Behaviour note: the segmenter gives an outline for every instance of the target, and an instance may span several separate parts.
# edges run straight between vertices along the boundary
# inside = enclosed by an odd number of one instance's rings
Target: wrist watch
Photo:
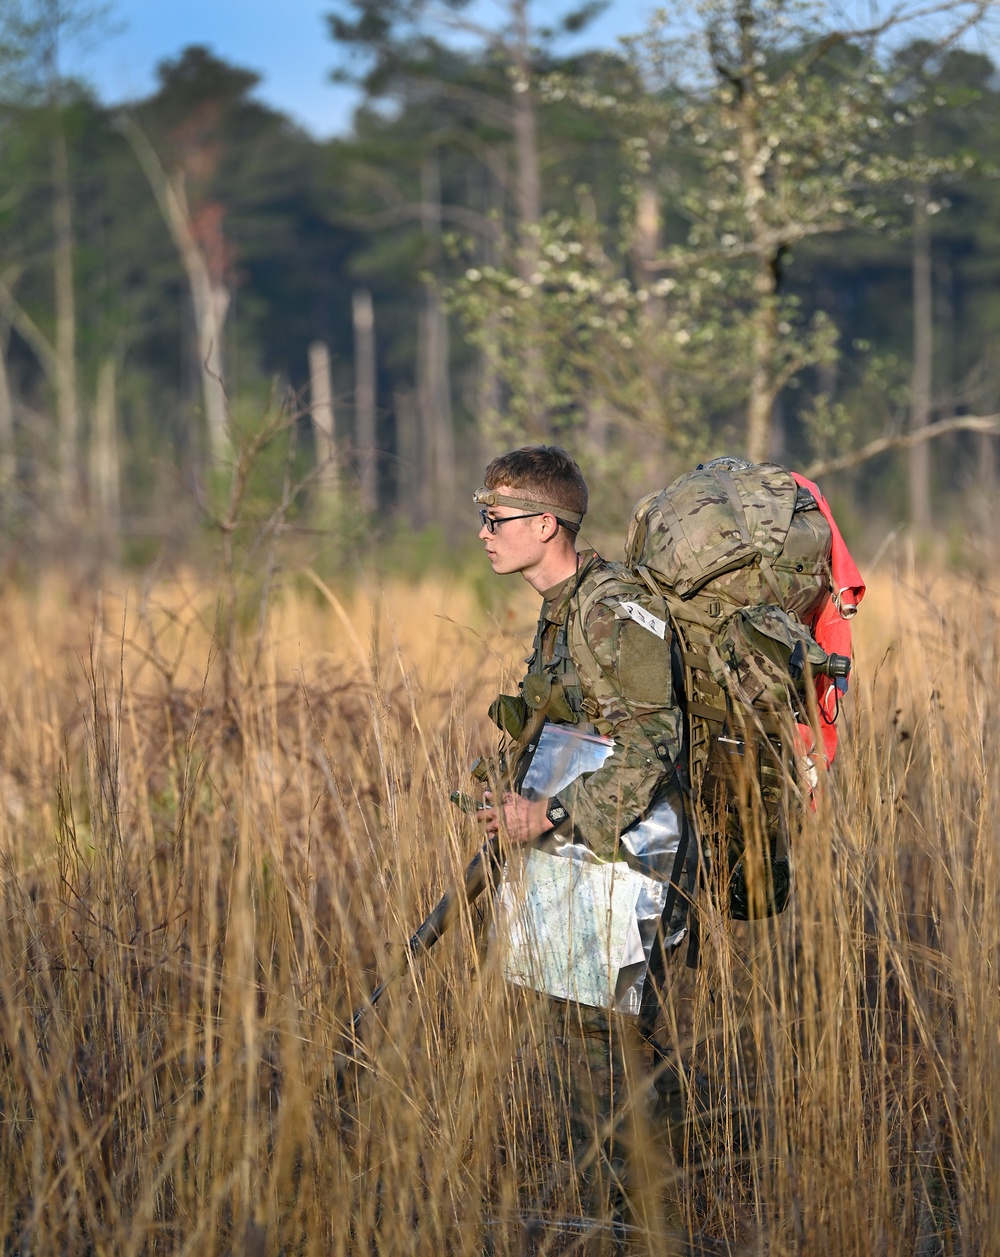
[[[553,826],[557,827],[569,818],[569,813],[565,806],[561,803],[557,797],[552,797],[549,801],[546,810],[546,816]]]

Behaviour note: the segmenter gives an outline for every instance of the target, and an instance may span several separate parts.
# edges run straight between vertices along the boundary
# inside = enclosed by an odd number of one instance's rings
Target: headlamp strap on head
[[[482,507],[509,506],[530,512],[552,514],[565,527],[573,532],[579,531],[584,514],[537,500],[511,496],[483,487],[475,491],[473,498],[475,505]]]

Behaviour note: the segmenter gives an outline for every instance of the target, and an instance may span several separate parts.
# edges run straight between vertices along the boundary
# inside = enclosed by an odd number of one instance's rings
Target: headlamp
[[[480,486],[473,495],[474,504],[484,508],[499,506],[509,506],[533,513],[545,513],[553,515],[560,524],[572,532],[578,532],[583,520],[583,513],[576,512],[534,499],[516,497]]]

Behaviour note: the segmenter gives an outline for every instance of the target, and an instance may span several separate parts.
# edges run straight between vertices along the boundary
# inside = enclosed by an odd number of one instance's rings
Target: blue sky
[[[262,78],[258,96],[290,115],[317,136],[324,137],[347,130],[355,98],[350,89],[329,83],[328,75],[336,60],[336,49],[328,37],[324,15],[331,7],[330,0],[119,0],[112,8],[112,30],[64,52],[63,70],[88,80],[107,104],[147,95],[155,86],[155,65],[193,43],[207,44],[221,58],[258,72]],[[565,49],[613,45],[619,35],[641,31],[655,6],[652,0],[613,0],[605,13]],[[542,0],[533,7],[539,16],[576,7],[556,0]],[[489,11],[489,0],[477,0],[477,7]]]

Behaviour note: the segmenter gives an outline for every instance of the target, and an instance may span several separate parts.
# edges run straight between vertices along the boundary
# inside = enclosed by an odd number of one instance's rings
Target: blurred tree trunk
[[[960,407],[965,409],[966,399],[960,395],[955,334],[955,299],[954,270],[947,256],[932,256],[930,269],[932,320],[932,380],[930,388],[933,411],[936,396],[936,409],[941,417],[953,416]],[[956,431],[942,437],[937,453],[939,461],[943,459],[952,469],[963,468],[965,463],[963,455],[966,446],[963,437]]]
[[[641,283],[648,284],[655,276],[654,264],[660,248],[661,217],[660,198],[656,188],[651,183],[645,182],[640,187],[637,196],[633,253],[636,269]]]
[[[512,39],[509,45],[511,76],[513,130],[516,168],[516,201],[518,210],[517,253],[518,274],[523,282],[531,286],[538,269],[541,201],[536,108],[533,87],[532,58],[532,33],[528,14],[529,0],[511,0],[510,8]],[[545,401],[543,360],[538,336],[531,334],[530,326],[522,349],[529,434],[536,438],[543,438],[548,434],[549,418]]]
[[[586,402],[586,423],[587,447],[597,469],[603,467],[603,461],[607,453],[610,427],[610,412],[606,400],[598,395]]]
[[[762,299],[753,314],[753,330],[752,371],[747,410],[747,457],[754,462],[766,462],[771,455],[773,417],[776,395],[771,379],[770,365],[774,358],[778,342],[778,319],[774,301],[777,285],[773,274],[766,264],[758,267],[754,288]]]
[[[421,474],[419,419],[412,389],[408,387],[401,387],[394,392],[394,402],[398,497],[401,513],[413,528],[420,529],[427,523],[426,507],[427,492]]]
[[[439,516],[443,507],[453,502],[456,478],[453,422],[450,389],[448,327],[441,300],[439,274],[441,255],[441,199],[439,162],[436,152],[425,157],[421,171],[422,191],[422,224],[430,253],[430,276],[425,280],[423,308],[418,314],[417,377],[417,395],[420,418],[422,460],[419,474],[430,490],[432,508]]]
[[[310,410],[314,433],[318,474],[317,485],[317,499],[322,513],[326,514],[337,505],[339,493],[339,468],[337,454],[332,382],[329,350],[325,343],[316,340],[310,344],[308,350],[310,390]]]
[[[498,454],[494,447],[496,426],[500,413],[502,392],[495,348],[499,333],[499,321],[495,312],[489,311],[485,328],[485,345],[480,350],[477,396],[478,412],[476,417],[481,459],[484,467]]]
[[[992,499],[995,494],[997,486],[997,437],[987,434],[982,434],[978,437],[977,446],[978,450],[977,465],[977,473],[979,485],[987,499]]]
[[[184,259],[195,308],[196,328],[211,459],[215,468],[223,466],[230,454],[228,406],[223,367],[223,334],[231,297],[228,286],[214,281],[204,256],[195,244]]]
[[[978,438],[977,445],[978,509],[976,515],[982,536],[991,540],[985,543],[989,560],[995,563],[998,556],[997,546],[1000,535],[1000,510],[997,498],[997,481],[998,477],[997,454],[998,436],[983,433]]]
[[[16,466],[14,420],[14,404],[7,367],[7,354],[9,342],[9,327],[0,321],[0,499],[0,512],[8,514],[10,505],[9,498],[15,484],[16,476]]]
[[[435,505],[435,423],[436,389],[434,385],[435,361],[438,352],[435,340],[437,325],[425,299],[425,304],[417,312],[416,398],[418,422],[417,458],[418,502],[418,514],[424,526],[431,519]]]
[[[501,404],[501,384],[497,352],[499,319],[493,308],[487,315],[484,342],[479,351],[479,375],[477,391],[477,423],[480,461],[484,468],[498,452],[493,447]],[[504,209],[507,196],[508,167],[506,162],[495,149],[488,149],[486,162],[485,229],[482,234],[483,262],[490,267],[502,267],[505,257],[505,237]]]
[[[41,330],[32,317],[14,296],[9,286],[0,277],[0,302],[5,318],[32,352],[58,398],[66,387],[63,371],[63,364],[52,342]],[[64,499],[59,502],[56,509],[66,512],[77,498],[74,491],[70,499]],[[52,492],[59,495],[61,484],[57,462],[57,480]],[[61,429],[57,431],[57,445],[61,437]]]
[[[374,513],[378,504],[377,477],[376,373],[373,306],[370,292],[366,289],[359,289],[352,294],[352,311],[354,335],[355,382],[355,434],[361,506],[365,512]]]
[[[436,283],[430,281],[426,284],[424,306],[418,311],[417,364],[417,398],[420,417],[420,477],[427,485],[431,503],[437,508],[453,496],[456,477],[452,417],[448,371],[448,330]]]
[[[638,285],[648,291],[656,276],[656,260],[661,248],[662,213],[660,195],[652,183],[644,182],[639,187],[636,204],[632,259]],[[665,364],[658,337],[665,320],[666,306],[664,298],[650,295],[642,308],[641,326],[648,349],[643,356],[642,380],[649,402],[649,415],[663,414]]]
[[[100,535],[104,544],[116,549],[120,523],[120,468],[117,435],[116,373],[117,365],[114,357],[109,355],[102,362],[99,370],[94,408],[90,456],[90,482],[91,500],[96,511]]]
[[[751,376],[746,416],[746,457],[755,462],[765,462],[770,456],[773,409],[777,393],[773,368],[778,346],[778,318],[776,301],[780,268],[780,252],[776,248],[766,215],[767,197],[759,156],[762,148],[760,129],[760,110],[755,73],[757,58],[756,20],[751,3],[739,3],[741,37],[741,64],[733,108],[738,136],[741,189],[755,256],[754,286],[755,304],[751,314],[752,342]]]
[[[768,461],[784,464],[788,454],[787,447],[787,428],[786,413],[783,398],[780,394],[775,399],[772,407],[770,432],[768,452]]]
[[[537,229],[541,216],[541,203],[536,112],[532,80],[531,53],[531,32],[528,14],[528,0],[513,0],[511,7],[513,38],[510,48],[512,63],[512,102],[517,175],[516,189],[518,210],[519,269],[522,277],[528,281],[537,269],[539,243]]]
[[[910,430],[918,430],[930,423],[933,355],[933,322],[931,249],[927,210],[928,195],[926,187],[919,187],[914,195],[912,277],[913,299],[913,359],[911,381]],[[930,448],[925,442],[913,447],[908,454],[908,476],[910,519],[912,524],[921,529],[929,529],[931,522],[930,495]]]
[[[77,503],[79,486],[78,477],[79,413],[77,390],[76,344],[76,318],[74,284],[74,250],[71,195],[67,145],[56,98],[52,103],[52,175],[54,250],[53,257],[55,308],[55,352],[58,365],[56,392],[58,435],[57,445],[59,500],[62,511],[72,513]]]
[[[227,264],[225,244],[222,234],[222,208],[213,203],[203,206],[197,217],[192,215],[187,199],[183,169],[168,175],[144,132],[133,117],[125,116],[122,127],[146,175],[182,262],[192,298],[211,462],[214,468],[224,466],[231,454],[228,413],[223,366],[223,333],[232,293],[226,279]]]
[[[455,500],[457,476],[453,414],[451,398],[450,357],[450,338],[448,320],[441,303],[440,290],[436,288],[434,295],[435,303],[437,382],[438,402],[435,432],[435,482],[438,494],[438,517],[449,512]]]

